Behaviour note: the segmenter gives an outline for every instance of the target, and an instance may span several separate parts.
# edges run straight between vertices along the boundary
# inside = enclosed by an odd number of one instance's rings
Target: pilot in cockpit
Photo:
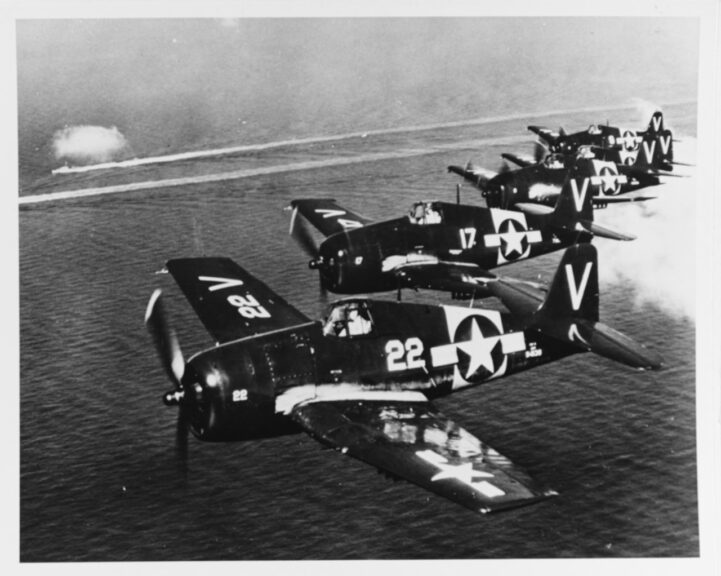
[[[601,129],[597,126],[599,125],[591,124],[588,129],[588,133],[592,135],[597,135],[601,133]]]
[[[544,159],[544,163],[547,168],[554,169],[559,169],[564,168],[564,164],[562,159],[559,155],[555,154],[550,154]]]
[[[412,207],[410,211],[409,218],[412,223],[420,225],[431,224],[436,224],[441,222],[441,216],[438,211],[434,210],[432,204],[427,202],[417,202]]]
[[[339,337],[357,336],[370,333],[372,328],[372,324],[367,306],[361,302],[352,302],[347,304],[335,306],[325,324],[323,331],[324,335],[331,335]]]

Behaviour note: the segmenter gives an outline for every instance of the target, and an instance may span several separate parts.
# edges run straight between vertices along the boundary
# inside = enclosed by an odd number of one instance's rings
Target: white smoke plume
[[[628,243],[601,239],[594,241],[599,251],[599,279],[602,284],[620,284],[633,290],[637,304],[651,303],[674,315],[695,319],[696,263],[696,200],[697,192],[695,168],[676,166],[673,173],[688,175],[684,178],[666,178],[664,185],[646,188],[639,192],[657,197],[650,201],[612,206],[595,212],[595,219],[601,224],[618,231],[635,235],[637,239]],[[680,162],[696,164],[696,139],[673,134],[682,140],[674,146],[674,159]]]
[[[637,113],[637,120],[628,126],[640,131],[646,130],[654,112],[658,111],[662,111],[662,107],[650,101],[639,98],[632,98],[632,104]]]
[[[56,159],[74,165],[83,165],[106,162],[117,160],[127,155],[131,149],[125,137],[115,126],[109,127],[84,125],[67,127],[57,131],[53,136],[52,147]]]

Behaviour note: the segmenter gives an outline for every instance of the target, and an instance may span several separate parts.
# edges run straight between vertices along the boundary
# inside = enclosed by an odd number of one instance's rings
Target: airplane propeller
[[[535,163],[539,163],[543,161],[547,154],[547,150],[545,146],[536,140],[534,147],[534,159]]]
[[[185,370],[185,361],[175,332],[169,325],[161,296],[161,289],[156,289],[153,293],[148,304],[145,317],[146,326],[153,339],[159,357],[168,377],[174,385],[175,389],[165,394],[163,400],[166,405],[178,405],[179,409],[176,430],[176,451],[182,470],[186,470],[188,435],[189,428],[187,409],[182,381]]]
[[[319,249],[317,244],[307,227],[303,218],[298,219],[298,209],[294,208],[291,216],[289,233],[308,256],[315,260],[319,257]]]
[[[185,362],[175,333],[169,326],[161,296],[163,292],[157,288],[151,296],[145,315],[145,323],[152,337],[161,362],[169,378],[175,385],[177,390],[182,391],[181,383],[185,368]]]
[[[320,262],[320,250],[303,217],[298,218],[298,209],[294,208],[291,216],[289,234],[298,243],[301,248],[311,259],[311,263],[317,267]],[[327,291],[323,281],[322,276],[319,275],[319,291],[322,302],[327,302]]]

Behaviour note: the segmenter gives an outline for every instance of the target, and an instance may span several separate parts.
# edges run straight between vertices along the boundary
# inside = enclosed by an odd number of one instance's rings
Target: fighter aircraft
[[[164,397],[166,405],[179,405],[179,420],[200,440],[225,441],[263,438],[302,430],[319,441],[394,476],[403,478],[482,514],[530,503],[557,494],[533,481],[526,472],[438,411],[429,400],[588,350],[637,369],[658,369],[661,358],[640,344],[599,322],[598,270],[595,247],[585,243],[565,251],[547,295],[500,279],[490,281],[492,292],[501,299],[511,313],[468,307],[442,306],[353,298],[334,303],[325,322],[311,320],[229,258],[193,258],[169,260],[166,267],[217,344],[185,361],[175,333],[170,327],[157,289],[150,299],[145,318],[163,365],[174,386]]]
[[[321,287],[337,293],[352,294],[392,290],[410,287],[449,291],[457,298],[486,297],[485,282],[490,275],[487,270],[513,262],[559,250],[575,243],[591,241],[592,235],[618,240],[633,240],[631,236],[612,231],[593,222],[592,186],[588,179],[577,179],[577,166],[570,173],[554,208],[536,205],[516,205],[517,211],[440,202],[416,202],[407,216],[375,223],[340,206],[333,199],[313,199],[293,200],[290,232],[311,257],[310,267],[319,271]],[[299,218],[299,214],[327,237],[319,247],[312,241]]]
[[[520,167],[512,170],[507,166],[499,173],[476,167],[469,163],[464,167],[449,165],[448,171],[459,175],[479,189],[486,201],[487,206],[508,209],[519,203],[531,202],[552,205],[555,201],[571,166],[577,165],[579,172],[594,185],[593,205],[600,207],[613,203],[649,200],[655,197],[637,193],[640,189],[661,184],[661,177],[673,175],[662,171],[667,159],[662,147],[644,139],[642,150],[631,165],[617,162],[621,159],[616,151],[606,151],[589,147],[581,148],[576,157],[553,152],[536,162],[508,153],[501,154],[503,158],[516,164]]]
[[[584,145],[607,150],[614,150],[622,155],[622,163],[631,164],[636,157],[643,142],[651,143],[656,142],[664,151],[668,165],[667,170],[671,170],[673,157],[672,145],[673,139],[671,130],[664,129],[664,119],[661,111],[655,111],[652,116],[647,129],[643,132],[609,125],[592,124],[586,130],[568,134],[560,127],[558,133],[543,127],[535,126],[528,126],[528,130],[537,134],[544,145],[552,152],[557,152],[565,155],[574,154]]]

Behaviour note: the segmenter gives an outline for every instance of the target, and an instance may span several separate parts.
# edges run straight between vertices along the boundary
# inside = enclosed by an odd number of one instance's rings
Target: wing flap
[[[310,322],[308,318],[275,293],[265,284],[228,258],[209,257],[175,259],[168,261],[166,267],[177,283],[206,328],[217,342],[222,343],[257,334]]]
[[[313,437],[371,465],[416,484],[473,510],[484,513],[527,504],[557,494],[540,486],[522,469],[440,413],[428,401],[419,401],[417,392],[408,392],[409,401],[398,400],[398,392],[393,392],[392,399],[323,401],[303,403],[293,408],[292,418]]]
[[[326,237],[330,235],[365,226],[373,221],[342,207],[333,199],[300,199],[291,201],[290,206],[293,210],[293,219],[299,213]]]

